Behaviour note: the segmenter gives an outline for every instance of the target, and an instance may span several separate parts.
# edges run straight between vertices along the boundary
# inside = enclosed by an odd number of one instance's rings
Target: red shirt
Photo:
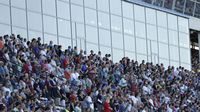
[[[109,108],[111,108],[109,103],[106,101],[104,104],[104,112],[111,112],[111,109]]]
[[[29,64],[24,64],[23,67],[25,73],[29,73]]]

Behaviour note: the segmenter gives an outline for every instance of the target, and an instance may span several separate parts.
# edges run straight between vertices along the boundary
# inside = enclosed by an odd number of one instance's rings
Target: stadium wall
[[[188,18],[178,15],[159,10],[139,4],[130,3],[119,0],[0,0],[0,35],[15,33],[13,34],[20,34],[30,40],[34,37],[41,37],[43,42],[48,42],[51,40],[55,43],[59,44],[66,48],[70,45],[72,46],[76,46],[81,49],[86,50],[88,54],[91,49],[95,52],[102,51],[102,54],[111,54],[112,58],[115,62],[125,56],[129,57],[140,62],[143,60],[155,63],[162,63],[166,65],[182,66],[190,70],[191,68],[189,41],[189,22]]]

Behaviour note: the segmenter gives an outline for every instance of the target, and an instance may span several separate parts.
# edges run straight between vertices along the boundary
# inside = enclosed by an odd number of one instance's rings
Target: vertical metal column
[[[112,38],[112,33],[111,20],[111,11],[110,4],[110,0],[108,0],[109,4],[109,19],[110,27],[110,31],[111,45],[111,55],[113,61],[113,51]]]
[[[27,0],[25,0],[25,4],[26,16],[26,25],[27,29],[26,27],[27,33],[27,37],[26,37],[28,41],[29,39],[29,31],[28,18],[28,11],[27,4]]]
[[[9,0],[9,4],[10,12],[10,24],[11,30],[11,34],[13,34],[12,23],[12,11],[11,4],[11,0]]]
[[[168,18],[168,14],[166,14],[167,26],[167,37],[168,41],[167,39],[168,43],[168,50],[169,54],[168,52],[169,56],[168,54],[169,59],[169,65],[171,65],[171,61],[170,60],[171,60],[170,53],[171,55],[170,50],[170,46],[169,41],[170,43],[169,36],[169,29]]]
[[[197,2],[194,2],[194,8],[192,14],[193,17],[195,14],[196,6]]]
[[[42,23],[42,32],[43,44],[44,42],[44,23],[43,10],[43,5],[42,0],[41,1],[41,11]]]
[[[179,50],[179,66],[181,65],[181,58],[180,58],[181,55],[180,55],[180,39],[179,38],[181,38],[179,33],[179,23],[177,19],[177,30],[178,30],[178,50]],[[178,18],[177,18],[178,19]]]
[[[96,8],[97,22],[97,26],[98,40],[98,49],[100,52],[100,35],[99,30],[100,32],[99,27],[99,21],[98,8],[98,3],[97,2],[99,1],[96,0]]]
[[[76,45],[77,49],[78,47],[78,43],[77,40],[78,42],[77,31],[77,26],[76,25],[77,23],[75,21],[75,33]]]
[[[151,58],[153,57],[152,50],[152,40],[148,40],[150,41],[150,49],[151,61],[151,63],[153,59]],[[154,61],[153,63],[155,64]]]
[[[147,11],[146,13],[146,8],[144,8],[144,10],[145,16],[144,14],[145,18],[145,23],[144,21],[145,25],[145,32],[146,36],[145,34],[146,38],[146,50],[147,56],[146,54],[147,58],[147,62],[149,62],[148,57],[148,44],[147,31],[147,20],[146,15]]]
[[[71,5],[71,0],[69,0],[69,5],[70,17],[70,25],[71,37],[71,46],[73,49],[73,32],[72,29],[73,31],[72,22],[72,16],[71,12],[72,14]]]
[[[122,33],[123,37],[122,35],[123,39],[123,52],[125,58],[125,38],[124,34],[125,36],[124,31],[124,24],[123,11],[123,5],[121,0],[121,11],[122,25]]]
[[[58,9],[56,8],[58,8],[57,4],[57,0],[55,0],[55,4],[56,16],[56,25],[57,29],[56,27],[57,31],[57,43],[55,44],[59,44],[59,36],[58,31],[59,33],[58,29],[59,31],[58,24]]]
[[[137,59],[137,51],[136,38],[136,30],[135,19],[134,6],[133,4],[133,16],[134,28],[134,34],[135,44],[134,42],[135,46],[135,62]]]
[[[158,19],[157,15],[158,17],[157,12],[156,10],[156,26],[157,38],[157,42],[158,54],[158,64],[160,64],[160,59],[159,61],[160,56],[159,47],[159,43],[158,30],[158,21],[157,17]]]
[[[186,4],[187,0],[184,0],[184,5],[183,10],[183,14],[185,14],[186,6]]]
[[[86,31],[86,25],[85,12],[85,1],[83,0],[83,10],[84,22],[84,26],[85,38],[85,50],[87,53],[87,39],[86,36],[87,38]]]

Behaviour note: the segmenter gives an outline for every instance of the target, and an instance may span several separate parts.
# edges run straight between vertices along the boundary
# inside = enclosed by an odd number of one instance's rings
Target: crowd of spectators
[[[191,49],[192,58],[191,62],[192,60],[192,70],[195,72],[200,72],[200,68],[199,57],[199,51],[194,49]]]
[[[48,44],[43,44],[40,38],[35,38],[29,41],[19,35],[15,36],[13,33],[11,36],[7,35],[0,37],[0,112],[80,112],[158,112],[189,112],[200,111],[200,75],[196,73],[187,70],[182,67],[176,68],[172,66],[166,67],[162,64],[156,64],[145,62],[139,63],[126,57],[122,58],[118,63],[114,63],[111,59],[110,53],[102,56],[100,51],[96,54],[91,50],[90,54],[82,50],[78,51],[76,47],[69,47],[65,50],[62,50],[62,46],[58,45],[54,45],[52,41]]]

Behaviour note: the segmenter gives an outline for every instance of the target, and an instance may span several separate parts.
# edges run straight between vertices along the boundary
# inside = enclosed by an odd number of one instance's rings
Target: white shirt
[[[11,92],[10,88],[4,87],[2,88],[3,90],[4,95],[7,91],[9,92],[8,96],[10,96]]]
[[[41,50],[40,53],[42,56],[46,56],[46,51],[45,50]]]
[[[145,95],[150,93],[150,89],[148,87],[144,86],[143,86],[142,90],[143,88],[143,92]]]
[[[71,80],[78,80],[79,75],[76,71],[75,73],[72,73],[71,76]]]
[[[92,101],[92,98],[89,96],[87,96],[86,100],[89,104],[90,102],[90,107],[93,111],[94,109],[94,105]]]
[[[167,108],[167,112],[173,112],[173,111],[168,105]]]
[[[134,96],[130,96],[129,98],[131,98],[134,104],[137,104],[138,100],[139,99]]]

